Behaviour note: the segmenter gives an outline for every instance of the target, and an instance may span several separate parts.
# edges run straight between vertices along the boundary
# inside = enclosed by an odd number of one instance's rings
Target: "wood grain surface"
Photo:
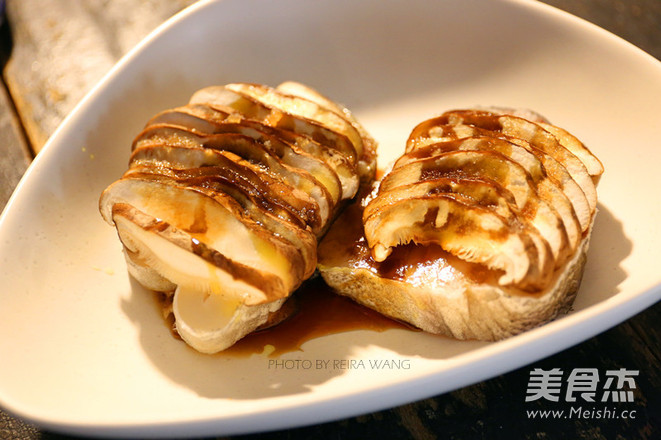
[[[366,438],[461,439],[525,438],[536,439],[661,439],[661,302],[608,331],[553,356],[484,382],[400,407],[330,423],[251,436],[240,438],[287,439],[320,438],[362,439]],[[0,208],[4,206],[32,158],[76,103],[108,70],[115,62],[145,35],[173,14],[195,0],[10,0],[7,5],[7,16],[0,30],[0,59],[3,69],[3,82],[0,86]],[[599,418],[563,420],[528,418],[528,411],[568,408],[568,404],[550,405],[548,401],[524,402],[530,373],[533,368],[571,370],[575,368],[595,368],[602,372],[623,368],[639,370],[634,401],[625,405],[631,417],[624,419]],[[545,0],[550,4],[586,19],[624,38],[661,60],[661,0]],[[71,437],[45,432],[0,410],[0,440],[67,439]]]
[[[127,51],[137,44],[143,37],[172,15],[196,0],[113,0],[109,1],[91,0],[14,0],[7,3],[7,18],[10,24],[14,44],[11,56],[4,71],[5,81],[10,91],[31,145],[37,153],[48,138],[75,105]]]

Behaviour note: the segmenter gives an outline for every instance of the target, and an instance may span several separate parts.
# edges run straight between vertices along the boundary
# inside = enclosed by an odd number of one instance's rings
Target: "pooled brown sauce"
[[[306,342],[324,336],[355,330],[364,330],[380,332],[390,329],[405,329],[413,331],[420,331],[404,323],[390,319],[347,298],[336,294],[325,283],[320,276],[305,283],[295,292],[296,311],[284,321],[272,327],[249,334],[231,347],[217,354],[221,356],[248,357],[254,354],[264,354],[270,357],[277,357],[285,353],[302,350],[301,346]],[[174,314],[163,311],[171,308],[172,296],[157,291],[155,295],[158,310],[164,314],[164,319],[174,338],[181,340],[175,328]]]
[[[358,203],[347,208],[320,245],[320,260],[328,266],[349,266],[355,268],[367,269],[377,274],[382,278],[401,281],[409,279],[412,273],[427,269],[432,272],[437,272],[443,268],[449,268],[455,276],[465,278],[477,283],[488,282],[494,282],[501,273],[487,269],[484,265],[467,262],[443,250],[440,246],[432,244],[423,245],[409,244],[396,246],[386,260],[377,263],[372,257],[363,232],[362,221],[363,209]],[[432,218],[437,215],[432,211]]]
[[[276,357],[284,353],[301,350],[301,346],[306,342],[323,336],[355,330],[365,330],[381,332],[390,329],[411,329],[411,327],[391,319],[358,304],[347,298],[333,293],[320,276],[307,282],[295,293],[299,309],[294,315],[282,323],[271,328],[253,333],[242,339],[234,345],[219,354],[245,357],[255,354],[265,353],[270,357]]]
[[[395,280],[404,280],[412,273],[428,267],[433,267],[435,271],[445,267],[451,268],[455,276],[462,276],[476,283],[493,281],[495,277],[495,272],[481,265],[466,262],[452,255],[435,245],[423,245],[407,244],[394,249],[391,255],[384,262],[376,263],[370,257],[368,264],[376,270],[380,277]]]

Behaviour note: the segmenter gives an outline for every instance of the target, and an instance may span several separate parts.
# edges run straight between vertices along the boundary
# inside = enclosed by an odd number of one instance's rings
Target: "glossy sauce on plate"
[[[280,324],[268,329],[256,332],[247,336],[228,349],[220,353],[221,355],[245,356],[262,353],[272,357],[276,357],[284,353],[301,350],[301,346],[306,342],[313,339],[342,332],[357,330],[365,330],[381,332],[390,329],[412,329],[405,324],[400,323],[358,304],[347,298],[333,293],[319,276],[306,282],[295,294],[298,309],[295,314]]]
[[[364,330],[380,332],[390,329],[403,329],[418,331],[409,325],[396,321],[358,304],[350,299],[336,294],[326,285],[320,276],[305,282],[281,309],[288,316],[281,322],[263,330],[256,331],[240,340],[233,346],[216,354],[222,356],[247,357],[257,353],[272,357],[276,357],[285,353],[302,350],[301,346],[306,342],[316,338],[349,331]],[[171,310],[172,296],[162,293],[156,293],[158,311]],[[164,318],[175,339],[181,339],[174,326],[174,315],[165,311]]]

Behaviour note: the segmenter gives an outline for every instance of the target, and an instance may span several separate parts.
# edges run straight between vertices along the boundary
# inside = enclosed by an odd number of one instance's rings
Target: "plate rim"
[[[512,369],[502,358],[510,357],[527,348],[532,341],[548,343],[528,362],[533,362],[569,347],[561,342],[564,336],[580,327],[582,336],[579,340],[573,339],[574,343],[579,343],[628,319],[635,314],[661,300],[661,282],[637,294],[619,294],[545,325],[508,339],[459,355],[459,365],[475,368],[495,359],[503,363],[500,367],[484,375],[458,381],[442,389],[435,387],[433,392],[412,398],[408,395],[399,399],[389,399],[387,404],[358,405],[366,409],[363,413],[376,411],[439,394],[491,378]],[[82,112],[109,90],[119,74],[155,40],[173,26],[201,10],[225,0],[201,0],[184,9],[160,25],[118,61],[69,113],[47,142],[41,152],[29,166],[0,216],[0,231],[8,220],[13,206],[36,171],[50,162],[49,157],[56,152],[59,139],[64,136]],[[121,426],[114,424],[76,424],[34,417],[7,404],[4,393],[0,388],[0,404],[5,411],[44,427],[58,431],[79,434],[130,436],[138,432],[143,435],[162,434],[182,435],[180,429],[185,429],[188,434],[193,425],[200,427],[199,433],[203,435],[216,433],[223,424],[229,427],[241,425],[240,420],[255,417],[249,414],[229,419],[223,417],[176,421],[170,424],[159,422],[128,423]],[[320,408],[341,407],[326,418],[310,418],[308,422],[295,424],[280,422],[278,416],[292,410],[288,408],[262,410],[261,414],[272,417],[272,424],[265,426],[259,431],[252,429],[223,431],[223,435],[255,432],[324,422],[357,414],[353,409],[354,405],[341,405],[345,401],[375,401],[374,397],[384,393],[390,394],[404,387],[410,388],[411,384],[424,387],[439,372],[430,372],[421,376],[392,385],[362,392],[357,395],[350,394],[303,407],[301,414],[318,413]],[[644,55],[661,73],[661,62],[629,42],[594,24],[549,5],[530,0],[499,0],[539,10],[541,15],[551,12],[560,20],[570,20],[575,25],[589,28],[590,32],[598,32],[620,45],[624,43],[628,51],[635,49],[639,56]]]

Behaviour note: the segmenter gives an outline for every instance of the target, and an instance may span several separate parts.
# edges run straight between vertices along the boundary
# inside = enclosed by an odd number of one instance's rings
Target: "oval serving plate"
[[[594,26],[536,2],[475,0],[461,2],[331,1],[226,1],[197,3],[162,26],[122,60],[67,118],[29,169],[0,219],[0,357],[0,405],[8,411],[54,431],[109,436],[160,436],[227,435],[312,424],[395,406],[487,379],[561,350],[614,326],[661,298],[659,262],[661,205],[649,202],[650,193],[661,186],[661,177],[656,168],[661,159],[656,128],[661,92],[661,67],[657,61],[627,43]],[[501,105],[533,108],[580,137],[602,160],[607,170],[599,186],[600,204],[583,284],[570,314],[539,328],[498,343],[461,342],[403,330],[357,331],[312,339],[299,350],[275,359],[257,355],[247,358],[200,355],[169,335],[151,296],[128,278],[116,232],[102,221],[96,206],[101,190],[125,171],[132,138],[153,113],[185,102],[194,90],[208,85],[247,80],[275,85],[290,79],[306,83],[350,107],[379,142],[381,166],[400,154],[409,131],[419,121],[450,108],[478,105]]]

